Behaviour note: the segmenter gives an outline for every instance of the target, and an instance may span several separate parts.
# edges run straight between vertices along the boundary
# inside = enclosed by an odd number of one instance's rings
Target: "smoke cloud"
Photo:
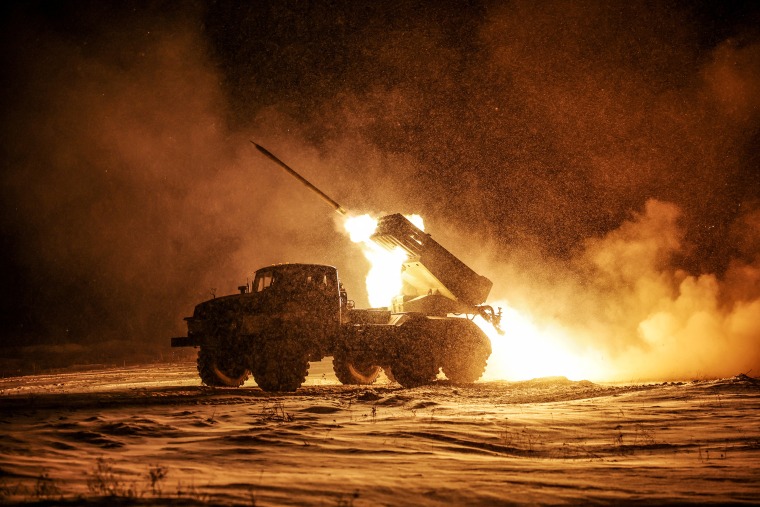
[[[758,321],[760,224],[760,46],[758,9],[748,6],[611,5],[604,2],[475,2],[417,6],[404,2],[367,6],[353,2],[309,3],[280,1],[238,5],[219,2],[192,4],[8,3],[3,7],[2,78],[7,90],[3,106],[2,238],[4,291],[0,318],[3,350],[22,350],[10,369],[29,361],[29,352],[52,351],[63,363],[167,354],[168,337],[184,333],[182,318],[211,293],[230,294],[255,268],[274,262],[313,262],[337,265],[352,298],[364,307],[366,262],[321,201],[254,151],[248,139],[261,143],[352,211],[420,213],[434,238],[496,283],[491,297],[569,332],[571,348],[603,356],[619,378],[729,375],[760,367]]]
[[[10,9],[17,26],[10,26],[4,44],[4,69],[11,86],[6,105],[3,187],[3,241],[7,254],[2,267],[10,289],[3,295],[3,344],[9,369],[32,362],[44,363],[49,352],[54,363],[105,361],[124,358],[154,358],[167,349],[168,337],[185,333],[183,319],[199,301],[234,291],[259,265],[287,261],[328,262],[331,251],[308,224],[316,209],[323,222],[322,229],[332,231],[332,219],[263,161],[254,159],[246,133],[232,132],[224,125],[225,101],[218,88],[219,74],[207,57],[206,44],[196,27],[201,11],[152,11],[111,8],[69,12],[70,6],[61,6],[74,26],[57,27],[54,16],[62,13]],[[305,165],[301,157],[314,158],[306,146],[290,151],[291,161]],[[107,14],[126,16],[122,21],[101,26]],[[297,252],[325,251],[308,257]]]
[[[522,265],[526,260],[514,260],[510,270],[500,272],[494,292],[495,298],[507,302],[546,328],[560,331],[568,348],[578,357],[591,358],[598,366],[595,371],[586,374],[605,380],[680,379],[728,376],[753,370],[760,362],[760,264],[757,257],[750,263],[735,260],[721,277],[711,272],[692,276],[672,263],[683,247],[684,233],[681,210],[672,204],[650,199],[642,212],[636,213],[617,229],[598,239],[590,239],[570,262],[545,271],[536,278],[536,266]],[[755,215],[748,217],[745,234],[756,238],[760,233]],[[518,329],[503,347],[521,347],[521,340],[530,340],[532,336],[521,336]],[[504,327],[511,328],[508,319]]]

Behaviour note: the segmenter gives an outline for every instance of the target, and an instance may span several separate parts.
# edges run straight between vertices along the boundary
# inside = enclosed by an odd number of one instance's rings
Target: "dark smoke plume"
[[[259,264],[310,259],[296,252],[321,249],[326,253],[311,258],[316,262],[327,262],[330,250],[308,226],[317,208],[325,229],[332,233],[332,220],[262,160],[255,160],[246,135],[229,131],[224,121],[225,101],[218,88],[219,74],[207,57],[207,43],[198,29],[201,10],[179,11],[90,6],[82,12],[64,2],[59,11],[35,10],[23,4],[7,9],[8,29],[4,42],[5,80],[11,84],[6,100],[2,231],[6,255],[2,268],[10,290],[5,291],[2,304],[3,346],[19,348],[33,362],[48,350],[64,355],[66,361],[85,362],[126,357],[157,357],[171,335],[184,333],[182,317],[190,313],[194,304],[211,296],[213,287],[220,296],[243,282]],[[290,151],[291,160],[305,166],[298,153],[309,149]]]
[[[168,337],[183,332],[181,318],[211,292],[230,293],[258,266],[287,260],[336,264],[360,306],[366,265],[321,202],[250,149],[249,138],[255,138],[353,211],[421,213],[436,239],[496,281],[494,296],[574,331],[578,347],[596,347],[620,355],[632,350],[664,359],[648,375],[666,374],[676,351],[695,336],[719,353],[739,347],[757,359],[760,339],[752,317],[758,296],[760,123],[760,9],[750,4],[652,3],[627,6],[600,2],[450,2],[442,3],[282,2],[128,3],[118,8],[100,3],[14,2],[3,8],[2,77],[6,89],[3,120],[2,231],[4,293],[1,314],[3,347],[56,347],[75,362],[86,352],[104,360],[165,351]],[[717,319],[702,337],[688,320],[703,313]],[[707,375],[717,371],[694,361],[690,371]],[[657,356],[656,339],[668,350]]]

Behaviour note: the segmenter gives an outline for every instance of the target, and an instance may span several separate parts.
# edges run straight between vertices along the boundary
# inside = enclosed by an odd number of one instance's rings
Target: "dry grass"
[[[97,458],[91,471],[87,473],[86,485],[90,498],[110,498],[135,499],[163,498],[164,483],[169,473],[169,468],[161,465],[150,465],[142,481],[136,480],[130,481],[114,467],[112,460]],[[82,494],[67,493],[62,483],[50,476],[49,472],[43,470],[37,477],[31,489],[21,483],[0,482],[0,504],[5,504],[12,500],[21,498],[23,502],[55,502],[70,503],[85,500]],[[193,485],[188,486],[178,482],[175,494],[171,496],[205,502],[207,497]],[[255,495],[251,495],[253,505],[255,505]]]

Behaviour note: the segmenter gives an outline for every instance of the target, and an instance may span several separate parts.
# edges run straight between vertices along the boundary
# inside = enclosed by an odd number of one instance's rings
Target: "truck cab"
[[[324,310],[328,312],[333,312],[339,309],[340,298],[338,277],[336,268],[332,266],[309,264],[278,264],[262,268],[256,271],[251,288],[252,293],[272,298],[287,303],[304,304],[307,310]]]
[[[313,264],[276,264],[256,270],[250,289],[251,296],[257,300],[257,305],[260,309],[259,315],[265,314],[268,318],[276,317],[284,320],[303,319],[320,322],[322,326],[337,326],[341,323],[342,299],[341,289],[336,268],[332,266]]]

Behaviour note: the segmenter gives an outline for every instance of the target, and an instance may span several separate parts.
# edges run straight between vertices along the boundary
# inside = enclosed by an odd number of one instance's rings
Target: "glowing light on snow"
[[[401,266],[407,258],[407,254],[402,248],[398,247],[390,251],[378,245],[369,239],[377,227],[377,220],[367,214],[359,216],[346,218],[344,226],[353,242],[361,244],[363,253],[370,263],[370,270],[367,276],[366,281],[369,302],[372,307],[390,307],[393,298],[401,293],[402,286],[401,277]],[[405,217],[423,231],[424,225],[422,218],[418,215],[410,215]]]
[[[551,376],[564,376],[571,380],[603,380],[607,371],[603,364],[589,353],[581,354],[570,346],[574,341],[570,335],[562,329],[554,326],[542,326],[535,323],[532,319],[503,303],[493,303],[495,307],[501,306],[503,313],[501,325],[505,331],[505,335],[499,335],[490,324],[478,317],[475,321],[491,340],[492,352],[483,380],[523,380]]]

